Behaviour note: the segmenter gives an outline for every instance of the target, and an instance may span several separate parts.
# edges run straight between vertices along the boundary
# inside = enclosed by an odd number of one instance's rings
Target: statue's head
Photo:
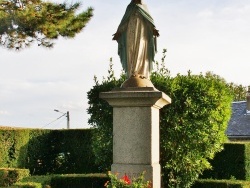
[[[137,4],[142,4],[142,0],[133,0],[131,1]]]

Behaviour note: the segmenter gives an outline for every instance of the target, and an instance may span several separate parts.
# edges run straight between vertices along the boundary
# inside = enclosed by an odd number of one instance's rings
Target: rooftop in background
[[[228,125],[227,131],[226,133],[229,139],[232,140],[236,140],[234,139],[241,140],[250,140],[250,111],[247,110],[247,101],[241,101],[237,102],[233,102],[232,105],[232,115]]]

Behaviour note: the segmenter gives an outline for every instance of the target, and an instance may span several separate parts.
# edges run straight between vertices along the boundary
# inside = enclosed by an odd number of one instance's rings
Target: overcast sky
[[[82,11],[91,5],[94,9],[94,16],[85,29],[73,39],[61,39],[57,41],[53,49],[45,49],[34,45],[30,48],[18,52],[0,48],[0,126],[10,126],[59,129],[66,128],[66,118],[61,118],[53,123],[61,114],[53,111],[56,109],[70,113],[70,128],[88,128],[88,117],[86,110],[88,106],[87,101],[87,93],[94,84],[93,79],[95,75],[101,80],[103,76],[107,76],[110,56],[112,57],[116,74],[120,75],[121,67],[117,51],[117,43],[112,38],[130,0],[82,0]],[[144,0],[147,4],[156,26],[160,33],[158,40],[158,53],[155,59],[160,61],[162,49],[167,48],[167,54],[166,65],[173,76],[179,73],[185,75],[189,69],[194,74],[204,73],[210,71],[223,77],[228,81],[246,86],[250,84],[250,0]]]

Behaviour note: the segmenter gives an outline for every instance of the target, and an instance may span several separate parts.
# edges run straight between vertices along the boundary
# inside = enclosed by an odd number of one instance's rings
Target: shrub
[[[214,180],[211,179],[207,180],[200,180],[196,181],[192,188],[249,188],[250,186],[250,182],[244,181],[228,180]]]
[[[119,87],[126,80],[123,74],[120,79],[115,79],[114,74],[112,67],[113,65],[111,60],[110,65],[109,76],[100,83],[99,83],[95,77],[95,84],[91,90],[87,92],[88,98],[88,102],[89,106],[87,111],[90,116],[88,123],[94,127],[92,141],[92,149],[94,153],[95,157],[95,162],[100,167],[100,171],[104,172],[109,171],[112,163],[112,156],[113,150],[112,145],[113,125],[112,127],[113,118],[112,107],[105,101],[99,98],[99,92],[106,92]]]
[[[44,131],[40,130],[35,130],[33,134],[32,138],[29,143],[29,159],[28,166],[30,169],[32,174],[37,175],[51,174],[72,173],[87,173],[96,172],[99,170],[95,165],[94,160],[93,153],[91,149],[91,144],[92,130],[88,129],[77,129],[75,130],[48,130]]]
[[[233,177],[238,180],[250,180],[250,143],[225,143],[224,145],[224,149],[223,151],[216,154],[215,159],[211,160],[211,164],[213,168],[210,170],[206,170],[201,177],[203,179],[209,178],[216,179],[230,179]]]
[[[144,173],[141,174],[138,178],[134,179],[131,180],[127,175],[125,175],[120,179],[118,179],[116,175],[112,174],[109,172],[108,176],[110,177],[110,181],[108,181],[105,183],[105,187],[110,188],[143,188],[150,188],[152,187],[151,182],[147,181],[144,180]]]
[[[15,183],[25,177],[29,176],[29,170],[27,169],[12,169],[4,168],[0,168],[0,186],[9,186]]]
[[[53,177],[57,175],[45,175],[41,176],[31,176],[24,178],[18,182],[25,183],[29,183],[31,182],[41,184],[43,188],[50,188],[50,184],[52,176]]]
[[[168,84],[164,83],[164,79],[159,80],[158,77],[152,79],[156,87],[159,85],[163,92],[168,93],[172,99],[172,104],[163,108],[160,113],[161,148],[161,162],[163,169],[164,177],[164,181],[168,187],[175,187],[179,186],[183,188],[188,187],[192,184],[205,169],[211,168],[208,159],[212,159],[216,153],[222,150],[222,146],[226,139],[225,132],[231,113],[231,106],[232,98],[230,94],[225,81],[221,78],[208,72],[204,77],[202,74],[198,75],[192,75],[189,71],[188,75],[178,75],[174,78],[170,79]]]
[[[45,174],[50,171],[48,169],[50,165],[50,163],[48,162],[50,159],[50,153],[49,148],[50,150],[51,145],[49,141],[49,135],[51,131],[51,130],[34,129],[30,131],[30,139],[28,145],[27,168],[29,168],[32,175],[40,175]]]
[[[88,188],[92,187],[95,188],[99,188],[104,187],[105,181],[106,183],[109,179],[107,175],[105,174],[72,174],[70,175],[66,175],[56,176],[52,177],[51,182],[51,187],[56,188]]]
[[[9,168],[25,168],[29,169],[32,175],[41,175],[55,173],[89,173],[98,172],[98,168],[95,164],[94,159],[94,155],[91,148],[91,139],[93,130],[89,129],[67,130],[55,130],[33,129],[7,128],[0,127],[0,167]]]
[[[28,182],[25,183],[21,182],[17,182],[19,183],[15,183],[15,186],[19,188],[42,188],[42,185],[40,183]]]
[[[180,187],[184,188],[192,186],[191,185],[205,169],[211,168],[208,159],[212,159],[216,153],[222,150],[222,145],[226,139],[225,132],[231,113],[231,107],[232,97],[225,80],[216,75],[209,73],[205,75],[192,75],[190,71],[187,75],[177,75],[175,78],[171,77],[169,71],[165,69],[163,57],[162,66],[158,66],[157,71],[152,73],[151,80],[157,89],[166,93],[172,98],[172,104],[165,107],[160,111],[161,149],[161,164],[163,168],[163,175],[164,183],[166,187]],[[109,71],[109,76],[100,83],[96,81],[94,86],[88,93],[89,105],[88,112],[90,116],[89,122],[93,127],[97,128],[93,138],[95,154],[99,164],[105,164],[105,168],[110,168],[112,161],[112,108],[103,100],[99,98],[99,92],[109,91],[116,87],[120,87],[125,77],[115,79],[111,63],[111,68]]]
[[[17,129],[6,127],[8,128],[0,128],[0,157],[0,167],[9,168],[25,168],[25,164],[27,155],[27,144],[29,140],[29,130],[27,129]]]

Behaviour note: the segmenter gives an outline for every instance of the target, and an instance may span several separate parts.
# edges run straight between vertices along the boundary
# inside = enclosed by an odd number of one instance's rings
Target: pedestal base
[[[143,172],[144,174],[145,181],[146,180],[152,181],[152,187],[155,188],[160,188],[161,186],[161,168],[159,164],[146,165],[142,164],[114,164],[111,166],[111,170],[113,174],[119,174],[117,175],[119,179],[126,175],[128,176],[130,180],[132,180],[139,177]]]

